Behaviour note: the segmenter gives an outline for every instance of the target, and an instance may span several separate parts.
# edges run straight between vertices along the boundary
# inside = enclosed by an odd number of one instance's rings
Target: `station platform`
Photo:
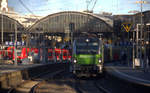
[[[137,68],[133,69],[132,65],[122,64],[117,63],[117,65],[114,61],[113,63],[109,63],[105,64],[105,69],[108,74],[113,75],[113,76],[126,81],[132,83],[148,87],[150,87],[150,66],[145,72],[145,70],[141,68]]]
[[[24,64],[19,64],[15,65],[10,61],[12,60],[2,60],[4,61],[0,60],[0,76],[2,74],[9,73],[15,71],[26,69],[31,68],[38,66],[44,65],[42,64],[35,64],[32,62],[31,62]]]
[[[31,63],[25,64],[16,64],[18,65],[11,64],[8,62],[4,62],[0,61],[0,93],[4,91],[1,90],[6,90],[11,88],[14,87],[15,87],[20,84],[26,80],[28,80],[32,78],[32,77],[41,73],[44,72],[44,71],[49,69],[49,64],[38,64],[40,63],[36,64]]]
[[[12,72],[26,69],[31,68],[38,66],[44,65],[42,64],[18,64],[16,65],[12,64],[8,64],[0,63],[0,75],[7,73],[11,73]]]

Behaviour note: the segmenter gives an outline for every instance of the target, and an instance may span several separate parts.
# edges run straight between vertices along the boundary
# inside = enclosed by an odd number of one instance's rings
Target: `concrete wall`
[[[12,73],[7,73],[0,75],[0,89],[8,89],[12,87],[16,87],[17,85],[21,84],[23,80],[28,80],[39,74],[44,73],[46,71],[51,70],[52,72],[56,70],[56,71],[60,69],[64,69],[65,66],[60,63],[58,64],[50,64],[38,66],[30,68],[27,68],[23,70],[11,72]]]

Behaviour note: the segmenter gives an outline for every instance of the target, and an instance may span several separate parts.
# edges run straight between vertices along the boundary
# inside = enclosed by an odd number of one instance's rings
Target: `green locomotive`
[[[101,74],[103,71],[103,46],[102,42],[99,38],[91,37],[81,37],[76,39],[75,38],[73,45],[73,73],[77,75],[78,76],[88,76]]]

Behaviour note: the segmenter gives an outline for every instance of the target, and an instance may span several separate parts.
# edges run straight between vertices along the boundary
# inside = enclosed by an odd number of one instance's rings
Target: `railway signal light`
[[[122,27],[124,28],[126,32],[129,32],[132,26],[132,24],[130,23],[122,23]]]

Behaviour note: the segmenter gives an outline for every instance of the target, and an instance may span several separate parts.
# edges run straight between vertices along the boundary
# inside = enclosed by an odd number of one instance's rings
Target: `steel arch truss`
[[[31,33],[68,33],[66,32],[70,31],[70,24],[74,24],[74,25],[72,29],[74,33],[87,32],[96,32],[94,33],[99,32],[110,32],[114,31],[112,29],[112,20],[109,19],[104,17],[100,17],[90,13],[81,12],[69,11],[64,11],[66,12],[61,12],[49,15],[38,21],[27,30]]]

